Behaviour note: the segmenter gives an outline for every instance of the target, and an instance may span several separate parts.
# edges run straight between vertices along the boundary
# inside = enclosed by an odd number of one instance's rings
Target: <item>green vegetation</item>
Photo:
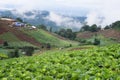
[[[23,80],[21,79],[28,80],[57,80],[77,80],[81,79],[82,80],[120,80],[120,44],[116,45],[114,45],[102,47],[98,47],[84,50],[63,51],[57,51],[51,52],[53,51],[43,54],[42,54],[39,56],[27,57],[17,58],[1,61],[0,62],[0,79],[3,80]]]
[[[87,31],[96,32],[102,29],[100,28],[102,27],[99,27],[95,24],[91,25],[93,26],[85,25],[80,29],[80,32]]]
[[[0,60],[7,59],[8,59],[8,56],[6,54],[0,53]]]
[[[30,42],[25,42],[18,39],[15,35],[10,32],[8,32],[0,35],[0,39],[5,40],[3,41],[7,42],[7,44],[11,47],[17,47],[30,46],[35,46],[29,43]],[[4,46],[4,43],[3,44]]]
[[[5,40],[3,41],[14,42],[19,42],[20,41],[15,35],[10,32],[7,32],[5,33],[1,35],[0,34],[0,39]]]
[[[120,21],[117,21],[111,24],[106,26],[104,29],[111,29],[109,28],[114,29],[120,30]]]
[[[57,32],[54,32],[61,36],[67,38],[71,40],[73,40],[77,37],[76,36],[75,32],[72,31],[72,29],[61,29]]]
[[[100,43],[98,45],[102,46],[114,44],[117,44],[116,40],[115,40],[111,38],[110,39],[108,38],[103,37],[105,36],[99,35],[94,35],[94,36],[88,39],[84,39],[76,38],[76,40],[80,42],[80,45],[94,45],[94,42],[96,44],[95,38],[96,40],[97,38],[97,43]]]
[[[24,30],[25,33],[34,38],[41,43],[46,44],[48,43],[52,45],[50,46],[55,46],[59,47],[64,46],[62,47],[66,46],[69,46],[71,43],[73,46],[79,44],[77,42],[63,39],[57,38],[59,37],[54,36],[50,33],[41,29],[36,29],[38,30],[26,30],[28,31]]]

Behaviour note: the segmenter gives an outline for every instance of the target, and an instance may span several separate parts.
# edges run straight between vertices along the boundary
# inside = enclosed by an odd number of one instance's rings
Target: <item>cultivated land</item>
[[[22,80],[20,79],[29,80],[57,80],[80,80],[120,80],[120,45],[110,45],[112,46],[98,47],[90,48],[88,49],[67,51],[65,50],[49,51],[45,53],[38,56],[27,57],[17,58],[6,60],[4,60],[0,61],[0,76],[1,80]]]
[[[120,39],[120,32],[114,29],[102,30],[101,31],[92,33],[93,32],[86,32],[78,33],[77,38],[80,39],[85,39],[89,42],[93,43],[95,38],[97,38],[101,40],[100,45],[97,46],[93,45],[87,45],[77,46],[82,43],[69,40],[59,36],[53,33],[40,29],[30,29],[26,27],[17,28],[15,27],[11,27],[9,26],[11,23],[7,21],[1,21],[0,19],[0,45],[1,43],[0,50],[0,80],[120,80],[120,44],[118,43]],[[8,59],[8,56],[4,53],[8,53],[10,50],[2,46],[4,41],[8,42],[10,47],[14,47],[14,48],[19,47],[30,46],[37,47],[41,48],[41,52],[40,50],[36,51],[34,55],[30,57],[24,56],[18,58],[14,58]],[[46,46],[47,42],[48,43],[52,46],[52,50],[45,50],[40,47],[43,45]]]
[[[25,46],[29,46],[33,45],[39,47],[43,44],[45,44],[49,43],[54,46],[61,47],[65,47],[70,45],[70,44],[74,46],[76,46],[78,43],[77,42],[68,40],[58,36],[58,37],[54,35],[53,34],[48,32],[41,29],[31,30],[28,28],[19,28],[11,27],[9,26],[10,22],[6,21],[2,21],[1,19],[0,24],[0,42],[1,44],[5,41],[9,42],[12,46],[16,46],[16,47],[21,45],[23,46],[27,45]]]

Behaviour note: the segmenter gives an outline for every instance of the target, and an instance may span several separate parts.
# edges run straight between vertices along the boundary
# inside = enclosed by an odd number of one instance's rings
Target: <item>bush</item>
[[[3,44],[3,46],[6,46],[4,47],[9,46],[7,41],[6,40]]]
[[[0,60],[7,59],[8,57],[8,56],[2,53],[0,53]]]
[[[94,43],[92,44],[96,45],[100,45],[100,40],[96,38],[94,39]]]
[[[24,47],[23,47],[22,51],[26,52],[25,53],[25,55],[30,56],[32,56],[34,51],[34,48],[30,46],[26,46]]]
[[[50,49],[51,47],[50,43],[47,43],[46,46],[47,49]]]
[[[12,51],[8,54],[9,58],[16,58],[14,57],[18,58],[19,56],[19,49],[17,48],[13,51]]]

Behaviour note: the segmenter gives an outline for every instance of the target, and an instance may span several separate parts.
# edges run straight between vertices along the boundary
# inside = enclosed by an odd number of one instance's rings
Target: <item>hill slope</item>
[[[69,46],[70,44],[75,45],[77,45],[77,42],[70,41],[65,39],[62,39],[53,35],[49,32],[39,29],[33,30],[28,29],[30,28],[21,28],[11,27],[8,25],[12,23],[11,22],[2,20],[0,20],[0,41],[1,43],[5,41],[11,42],[9,43],[12,44],[17,44],[21,45],[21,46],[26,44],[38,46],[41,46],[41,43],[50,43],[51,45],[58,46]]]
[[[0,31],[1,29],[0,34],[0,40],[11,42],[18,42],[18,43],[20,42],[24,42],[32,44],[36,46],[40,46],[40,43],[35,40],[34,38],[30,37],[27,35],[23,33],[23,32],[16,28],[11,27],[8,25],[12,23],[8,22],[10,21],[0,20]]]
[[[61,46],[65,46],[63,47],[68,46],[71,45],[69,44],[74,45],[72,46],[79,44],[77,42],[73,41],[71,41],[62,37],[58,37],[60,36],[54,34],[47,31],[45,31],[41,29],[36,29],[38,30],[26,30],[28,31],[24,30],[24,34],[25,33],[34,38],[38,41],[42,43],[49,43],[54,46],[60,47]]]
[[[97,35],[101,35],[105,37],[106,38],[112,38],[117,40],[118,42],[120,39],[120,31],[113,29],[108,29],[106,30],[101,30],[98,32],[91,32],[85,31],[87,32],[81,32],[77,34],[77,38],[87,39],[92,37],[96,35],[97,33]]]

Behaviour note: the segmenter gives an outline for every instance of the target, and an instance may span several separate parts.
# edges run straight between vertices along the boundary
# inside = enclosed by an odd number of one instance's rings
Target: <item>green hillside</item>
[[[65,39],[61,39],[55,36],[48,32],[41,29],[36,29],[38,30],[23,30],[24,32],[25,33],[34,38],[41,43],[50,43],[51,45],[59,47],[61,46],[65,47],[63,46],[69,46],[71,44],[74,46],[78,45],[78,42],[72,41]]]
[[[42,54],[38,56],[27,57],[17,58],[1,61],[0,62],[0,79],[3,80],[120,80],[120,45],[110,45],[112,46],[98,47],[85,50],[79,50],[67,51],[61,50],[48,52],[44,54]]]
[[[28,42],[22,41],[17,38],[14,34],[10,32],[6,32],[6,33],[0,35],[0,39],[4,41],[7,41],[9,45],[9,46],[16,47],[29,46],[34,46]]]

